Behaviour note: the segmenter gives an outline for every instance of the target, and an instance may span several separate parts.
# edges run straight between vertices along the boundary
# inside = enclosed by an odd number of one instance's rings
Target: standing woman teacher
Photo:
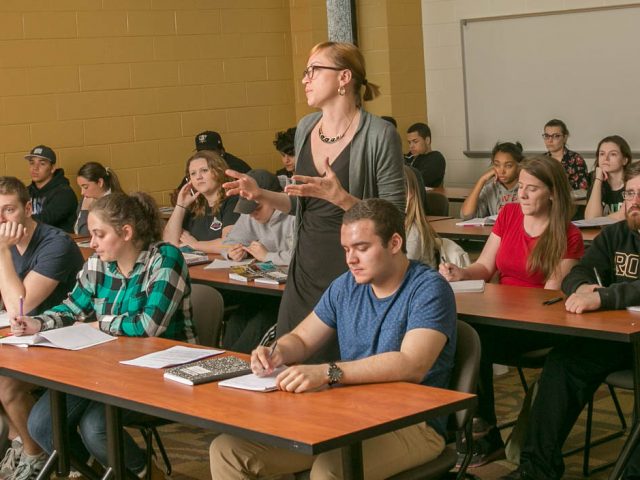
[[[295,137],[296,168],[295,184],[286,186],[285,193],[267,192],[260,189],[251,178],[233,171],[227,173],[238,180],[225,184],[228,195],[238,194],[296,215],[296,245],[278,317],[277,335],[280,336],[290,331],[311,312],[322,294],[332,281],[347,270],[344,252],[340,242],[340,230],[343,213],[360,199],[375,197],[383,198],[394,204],[401,213],[405,207],[405,195],[403,181],[403,161],[400,138],[392,124],[362,109],[362,100],[371,100],[379,94],[379,88],[367,81],[364,58],[356,46],[346,43],[324,42],[312,48],[302,79],[308,105],[321,110],[304,117],[298,124]],[[315,359],[337,358],[337,349],[332,352],[324,352]]]

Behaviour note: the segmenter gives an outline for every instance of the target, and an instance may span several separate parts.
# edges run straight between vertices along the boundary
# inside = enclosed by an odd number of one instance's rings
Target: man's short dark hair
[[[424,123],[414,123],[407,129],[407,133],[411,133],[415,132],[419,134],[423,139],[430,138],[431,138],[431,131],[428,125]]]
[[[295,152],[294,143],[295,139],[296,127],[292,127],[284,131],[280,131],[276,133],[275,139],[273,143],[277,150],[281,153],[287,155],[294,156]]]
[[[370,220],[373,222],[376,235],[380,237],[383,245],[386,247],[394,233],[400,234],[402,241],[402,252],[406,254],[406,238],[403,215],[394,205],[385,200],[377,198],[370,198],[357,203],[344,214],[343,219],[343,225],[348,225],[363,220]]]
[[[629,164],[625,171],[624,179],[625,183],[638,176],[640,176],[640,161],[636,161]]]
[[[381,118],[392,124],[396,129],[397,127],[397,122],[394,117],[390,116],[381,116]]]
[[[0,176],[0,194],[5,195],[16,194],[21,204],[24,206],[30,201],[30,196],[27,188],[18,178],[10,176]]]

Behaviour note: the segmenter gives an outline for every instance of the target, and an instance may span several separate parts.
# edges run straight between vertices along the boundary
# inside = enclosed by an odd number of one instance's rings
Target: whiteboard
[[[461,20],[467,139],[467,155],[484,156],[498,141],[520,140],[526,151],[545,151],[541,136],[545,122],[553,118],[564,120],[570,132],[568,146],[573,150],[593,154],[600,139],[608,135],[617,134],[623,136],[635,151],[640,149],[640,4],[619,7],[608,7],[524,15]]]

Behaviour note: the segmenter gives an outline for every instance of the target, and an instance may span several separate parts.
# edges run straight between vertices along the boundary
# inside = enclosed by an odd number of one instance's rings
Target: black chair
[[[607,376],[604,382],[608,388],[621,425],[621,429],[593,441],[591,440],[593,411],[593,396],[590,400],[587,406],[587,415],[585,431],[585,442],[583,460],[583,474],[585,477],[608,468],[614,465],[615,461],[609,462],[591,469],[589,467],[590,453],[590,449],[595,446],[602,444],[624,435],[627,428],[627,423],[624,417],[619,401],[615,392],[615,388],[619,388],[633,391],[633,370],[622,370],[611,373]],[[566,454],[573,453],[581,449],[575,449]]]
[[[198,344],[213,347],[219,346],[221,329],[224,313],[224,302],[220,293],[213,287],[203,284],[192,284],[191,296],[193,320],[198,337]],[[172,466],[160,436],[157,428],[174,422],[151,416],[147,419],[126,426],[128,427],[138,429],[143,437],[146,448],[147,480],[150,480],[154,452],[153,443],[154,439],[164,463],[167,475],[171,474]]]
[[[445,195],[438,192],[432,191],[426,191],[426,215],[447,216],[449,213],[449,200]]]

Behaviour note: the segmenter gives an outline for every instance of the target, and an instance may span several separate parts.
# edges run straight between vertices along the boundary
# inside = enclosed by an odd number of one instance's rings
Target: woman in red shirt
[[[574,210],[569,183],[561,164],[549,157],[537,156],[522,161],[518,184],[518,203],[505,205],[499,213],[496,223],[477,261],[468,267],[461,268],[449,263],[441,264],[440,273],[450,281],[473,279],[491,280],[497,272],[500,284],[552,289],[559,289],[563,278],[585,253],[581,233],[571,222]],[[547,334],[513,330],[505,331],[496,327],[478,328],[482,343],[478,413],[480,419],[475,421],[474,431],[487,433],[475,443],[473,465],[481,465],[500,457],[503,452],[504,445],[497,427],[493,392],[492,363],[506,363],[524,352],[554,345],[554,339]]]

